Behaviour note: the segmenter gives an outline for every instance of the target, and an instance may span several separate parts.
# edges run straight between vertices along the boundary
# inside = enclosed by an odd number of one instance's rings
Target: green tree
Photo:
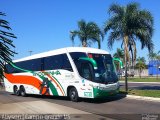
[[[146,63],[146,61],[144,57],[139,57],[137,58],[136,69],[137,67],[139,71],[139,75],[141,79],[141,74],[144,68],[145,70],[146,66],[145,61]]]
[[[90,42],[96,42],[98,43],[98,47],[100,50],[101,46],[101,40],[103,40],[104,36],[102,32],[96,23],[92,22],[85,23],[87,22],[83,20],[80,20],[78,23],[78,30],[70,31],[70,37],[73,43],[74,41],[74,39],[77,35],[78,37],[79,38],[81,42],[83,47],[87,47],[88,46]]]
[[[124,58],[124,50],[123,50],[119,48],[117,48],[117,50],[115,54],[113,56],[116,58],[120,58],[123,62]]]
[[[153,30],[153,18],[150,12],[146,10],[140,10],[139,5],[138,3],[131,3],[125,6],[121,6],[117,4],[113,4],[109,7],[109,11],[110,17],[108,21],[107,20],[104,27],[104,31],[105,33],[109,31],[110,31],[110,33],[108,39],[108,47],[111,49],[115,41],[122,41],[124,47],[125,59],[125,87],[126,91],[128,91],[127,74],[127,64],[130,60],[129,50],[129,46],[135,46],[136,48],[136,44],[133,45],[130,43],[137,43],[134,41],[139,40],[141,44],[141,48],[147,47],[149,51],[149,52],[153,50],[153,43],[151,39],[152,38]]]
[[[0,77],[1,79],[3,76],[3,72],[5,63],[13,62],[12,61],[11,57],[15,56],[13,55],[16,54],[13,50],[10,49],[16,47],[13,44],[13,40],[12,42],[11,38],[16,38],[16,36],[12,33],[9,32],[10,29],[11,31],[11,27],[9,27],[9,22],[8,22],[5,20],[1,18],[2,17],[6,16],[5,13],[0,12]]]
[[[155,60],[157,59],[157,53],[156,53],[152,51],[152,53],[151,51],[148,55],[149,60],[152,60],[150,61]]]

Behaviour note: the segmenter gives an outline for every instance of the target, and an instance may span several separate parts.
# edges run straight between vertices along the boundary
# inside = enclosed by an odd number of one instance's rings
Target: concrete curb
[[[139,96],[131,95],[126,95],[126,98],[129,99],[143,100],[146,101],[159,102],[160,102],[160,98],[148,97]]]

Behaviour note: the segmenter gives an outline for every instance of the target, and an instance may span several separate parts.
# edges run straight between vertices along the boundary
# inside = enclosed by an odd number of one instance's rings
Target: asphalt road
[[[4,109],[11,109],[9,108],[4,108],[1,106],[9,104],[7,106],[12,108],[11,103],[16,103],[14,105],[18,106],[23,103],[27,104],[28,103],[35,103],[35,101],[43,102],[52,104],[64,106],[65,111],[69,111],[70,107],[72,111],[70,112],[74,114],[76,110],[83,111],[83,112],[78,115],[74,115],[74,119],[82,119],[81,117],[83,113],[84,112],[92,114],[92,116],[94,115],[101,116],[97,118],[100,120],[110,119],[123,120],[141,120],[143,116],[144,117],[148,116],[149,114],[152,118],[154,116],[159,118],[160,120],[160,102],[151,102],[139,100],[133,100],[125,98],[125,96],[118,95],[113,97],[111,97],[104,99],[98,99],[94,100],[90,99],[81,99],[80,102],[75,103],[68,100],[68,98],[60,97],[33,95],[29,95],[26,97],[16,96],[8,93],[4,91],[0,91],[0,112],[1,114]],[[30,114],[31,113],[42,108],[44,112],[45,108],[43,104],[39,103],[40,108],[38,109],[37,105],[35,108],[29,107],[25,107],[30,110]],[[87,116],[87,114],[86,114],[82,116]],[[54,110],[53,113],[55,112]]]
[[[150,82],[146,83],[141,82],[143,83],[137,82],[128,82],[128,88],[130,88],[142,90],[160,90],[160,83],[148,83]],[[120,85],[123,89],[125,87],[125,83],[124,82],[120,82]]]

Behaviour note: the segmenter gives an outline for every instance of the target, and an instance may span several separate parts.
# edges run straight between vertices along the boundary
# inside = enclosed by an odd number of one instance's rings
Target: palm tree
[[[136,69],[137,67],[139,71],[139,75],[141,79],[141,74],[144,68],[145,70],[146,66],[145,61],[146,63],[146,61],[144,57],[139,57],[137,58]]]
[[[80,40],[83,47],[87,47],[91,41],[94,42],[98,42],[98,47],[100,50],[101,46],[101,40],[103,40],[104,36],[102,32],[96,23],[92,22],[85,23],[87,22],[83,20],[80,20],[78,23],[78,30],[70,31],[70,37],[72,41],[73,42],[74,42],[74,38],[77,36],[78,36]]]
[[[128,91],[127,74],[127,64],[130,60],[129,49],[130,44],[131,46],[135,46],[130,43],[137,43],[134,41],[139,40],[141,44],[141,48],[147,47],[149,51],[149,52],[153,50],[153,43],[151,39],[153,34],[153,18],[150,12],[146,10],[140,10],[139,5],[138,3],[131,3],[126,6],[121,6],[117,4],[112,4],[109,9],[109,14],[111,15],[108,21],[107,20],[104,27],[104,31],[105,33],[109,31],[110,29],[110,33],[108,39],[108,47],[111,49],[115,41],[122,41],[124,47],[125,59],[125,87],[126,91]]]
[[[15,55],[13,54],[17,54],[15,52],[11,50],[11,47],[16,47],[13,45],[13,41],[9,38],[16,38],[16,36],[12,33],[4,31],[5,30],[9,31],[10,30],[12,29],[9,27],[9,23],[5,20],[0,18],[0,78],[4,77],[3,76],[3,74],[4,66],[6,62],[8,63],[12,61],[11,57]],[[6,16],[4,13],[0,12],[0,16]]]
[[[124,50],[123,50],[119,48],[117,48],[117,50],[115,54],[113,56],[117,58],[120,58],[123,62],[124,56]]]

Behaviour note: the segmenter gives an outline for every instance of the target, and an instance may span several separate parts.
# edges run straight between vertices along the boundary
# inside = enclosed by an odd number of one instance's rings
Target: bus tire
[[[16,85],[13,87],[13,91],[15,95],[20,96],[20,91],[19,91],[17,86]]]
[[[69,91],[69,96],[71,101],[76,102],[78,102],[79,98],[78,93],[76,89],[77,88],[72,87]]]
[[[20,86],[20,95],[24,97],[26,97],[26,92],[24,86]]]

